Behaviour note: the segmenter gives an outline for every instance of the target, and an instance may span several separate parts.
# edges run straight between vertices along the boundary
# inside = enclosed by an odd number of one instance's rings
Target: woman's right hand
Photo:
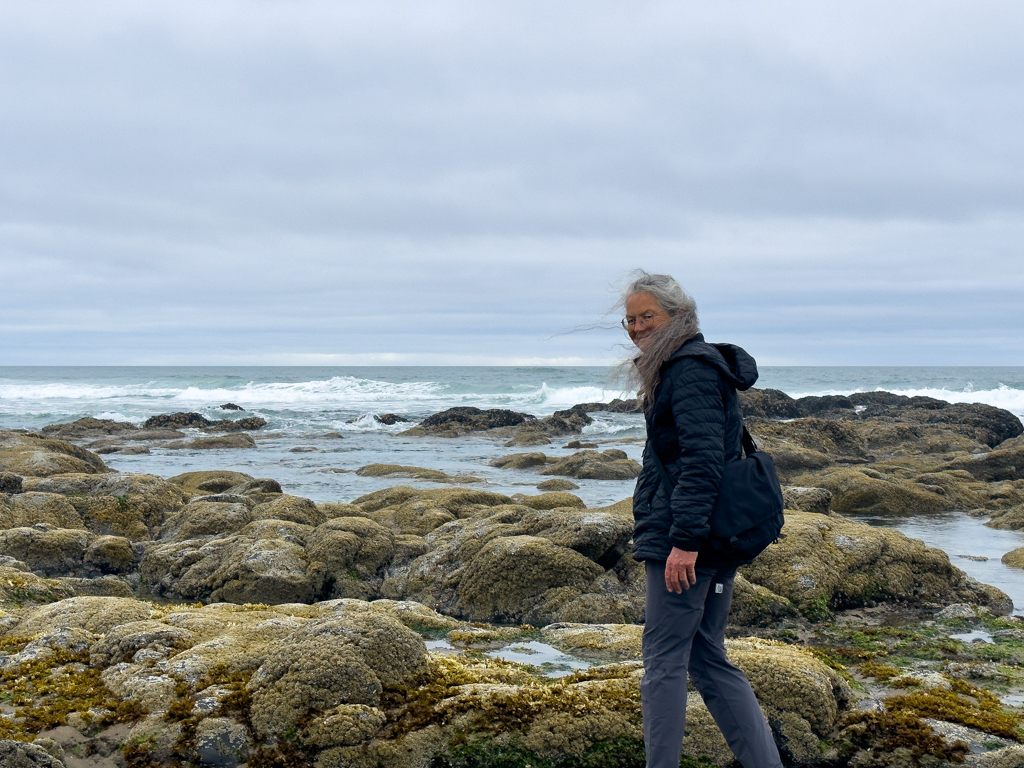
[[[698,553],[685,551],[674,546],[666,562],[665,571],[665,581],[668,591],[679,594],[683,591],[696,583],[695,565]]]

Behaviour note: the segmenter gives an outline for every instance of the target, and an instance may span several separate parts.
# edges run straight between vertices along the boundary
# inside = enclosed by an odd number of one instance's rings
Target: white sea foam
[[[447,382],[390,382],[346,376],[336,376],[328,379],[297,382],[250,382],[234,387],[215,386],[206,388],[195,384],[178,388],[153,383],[121,386],[99,384],[21,383],[0,384],[0,401],[7,404],[6,410],[19,409],[36,410],[63,404],[91,410],[101,403],[120,402],[159,410],[214,407],[228,401],[237,402],[249,410],[283,408],[300,411],[327,408],[373,412],[441,409],[456,405],[521,408],[539,413],[546,413],[582,402],[608,402],[623,393],[592,386],[556,387],[543,383],[538,387],[519,391],[477,392],[460,392]]]

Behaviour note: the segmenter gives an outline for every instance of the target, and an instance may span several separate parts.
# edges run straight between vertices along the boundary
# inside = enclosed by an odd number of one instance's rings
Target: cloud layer
[[[799,364],[1024,364],[1024,257],[1024,151],[1019,126],[1024,123],[1024,9],[1012,2],[727,3],[217,2],[164,3],[37,3],[0,6],[0,338],[0,364],[408,362],[412,363],[603,362],[621,354],[622,335],[604,315],[630,268],[669,271],[695,293],[708,337],[745,343],[764,362]]]

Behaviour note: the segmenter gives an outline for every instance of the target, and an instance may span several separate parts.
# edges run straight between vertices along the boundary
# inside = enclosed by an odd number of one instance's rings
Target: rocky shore
[[[619,448],[575,442],[569,457],[519,451],[576,435],[600,409],[635,410],[635,403],[578,405],[542,420],[509,411],[450,409],[406,430],[406,437],[486,435],[510,450],[495,466],[535,474],[545,493],[508,495],[489,491],[476,477],[381,462],[357,469],[366,476],[422,479],[438,488],[390,487],[344,502],[317,502],[287,493],[276,480],[215,468],[168,477],[110,471],[100,455],[216,440],[237,451],[265,424],[256,417],[211,421],[197,414],[168,414],[139,426],[90,418],[33,432],[0,432],[0,766],[285,766],[435,768],[607,768],[643,766],[638,683],[644,571],[630,556],[631,500],[590,509],[572,491],[576,480],[629,479],[640,470]],[[966,575],[940,550],[858,519],[964,510],[1002,529],[1024,530],[1024,426],[1004,410],[878,393],[795,400],[763,389],[743,397],[754,438],[774,455],[786,486],[786,535],[738,575],[728,652],[751,680],[788,766],[936,766],[960,764],[1004,768],[1024,766],[1024,624],[1007,595]],[[697,693],[692,693],[685,749],[689,766],[727,766],[732,757]],[[574,672],[502,659],[540,648],[580,660]],[[1019,549],[1003,556],[1008,568],[1024,566]]]

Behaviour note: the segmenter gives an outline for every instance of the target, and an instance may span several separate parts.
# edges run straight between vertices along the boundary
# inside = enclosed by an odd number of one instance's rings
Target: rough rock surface
[[[632,479],[638,476],[641,468],[638,463],[628,458],[626,452],[616,449],[609,449],[602,452],[591,450],[582,450],[563,458],[549,457],[540,452],[513,454],[495,460],[491,463],[499,468],[524,469],[543,466],[539,473],[543,475],[553,475],[583,479],[612,480]]]
[[[134,423],[84,417],[72,422],[47,425],[39,431],[46,437],[64,439],[81,439],[112,435],[121,435],[138,431],[138,427]]]
[[[110,471],[98,455],[62,440],[42,438],[18,432],[0,431],[0,472],[6,472],[25,477],[46,477],[52,475],[73,472],[96,474]]]
[[[1006,553],[1001,557],[1001,562],[1007,565],[1015,568],[1024,569],[1024,547],[1021,547]]]
[[[1013,609],[1007,597],[997,589],[979,584],[951,564],[947,554],[891,529],[874,527],[843,518],[794,511],[787,513],[783,538],[768,547],[752,564],[740,569],[746,579],[788,599],[809,618],[822,618],[832,610],[867,605],[877,601],[916,603],[929,602],[968,602],[990,606],[993,611],[1003,613]]]
[[[195,450],[218,449],[236,449],[255,448],[256,444],[253,438],[245,432],[240,432],[222,436],[198,438],[186,441],[175,441],[165,444],[165,448],[174,450],[187,449]]]
[[[472,432],[491,430],[506,427],[515,427],[534,420],[533,416],[504,409],[495,409],[483,410],[475,407],[457,406],[429,416],[416,426],[402,432],[403,435],[418,436],[432,435],[436,436],[451,437]]]
[[[155,475],[141,474],[109,473],[101,475],[75,473],[25,480],[25,490],[63,495],[79,514],[85,527],[94,533],[118,535],[137,541],[153,538],[166,517],[180,508],[186,498],[179,487]]]

